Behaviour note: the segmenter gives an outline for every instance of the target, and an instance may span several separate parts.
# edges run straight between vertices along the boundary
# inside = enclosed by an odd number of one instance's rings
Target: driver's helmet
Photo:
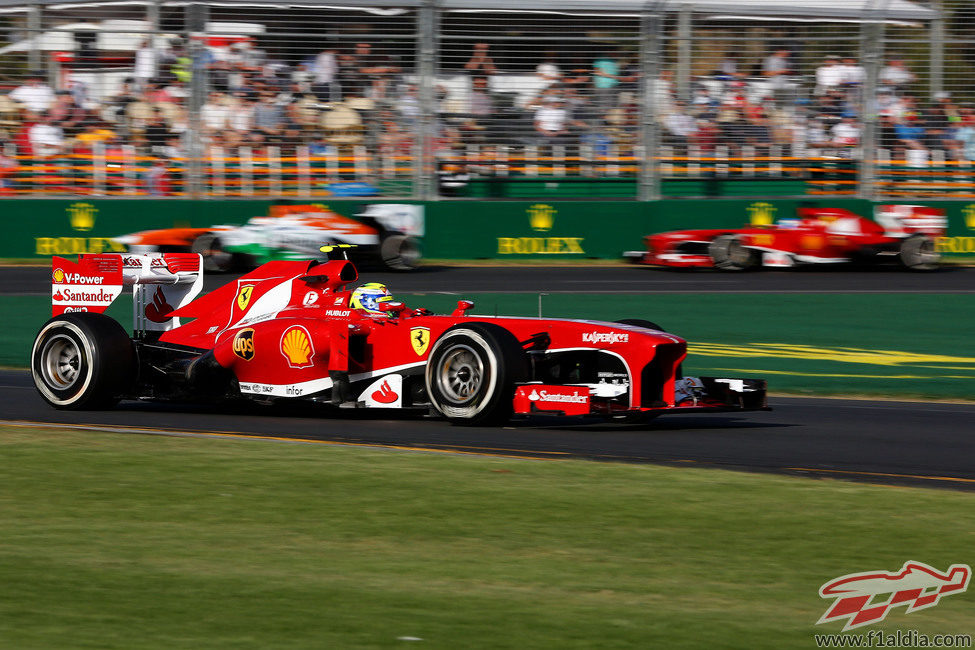
[[[382,314],[379,308],[380,303],[393,301],[394,299],[384,284],[375,282],[370,282],[356,288],[352,294],[350,301],[350,306],[355,309],[359,309],[372,314]]]

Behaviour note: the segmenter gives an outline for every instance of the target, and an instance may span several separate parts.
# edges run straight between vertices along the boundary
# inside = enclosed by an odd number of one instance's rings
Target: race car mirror
[[[474,302],[469,300],[459,300],[457,304],[457,308],[451,315],[455,317],[465,315],[466,311],[474,307]]]
[[[405,304],[401,302],[395,301],[385,302],[379,303],[379,310],[382,312],[389,312],[397,314],[401,312],[405,309]]]

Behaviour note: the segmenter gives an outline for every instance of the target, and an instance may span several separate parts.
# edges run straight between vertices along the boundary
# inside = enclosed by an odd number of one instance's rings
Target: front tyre
[[[715,268],[731,271],[741,271],[750,269],[756,266],[759,261],[757,252],[743,245],[739,237],[733,234],[719,235],[709,244],[708,251]]]
[[[425,376],[427,391],[433,407],[454,424],[476,426],[500,424],[510,419],[513,412],[512,402],[515,382],[527,379],[529,372],[527,356],[514,335],[500,326],[488,323],[468,323],[452,326],[435,343],[430,353]]]
[[[32,376],[36,387],[42,398],[55,408],[76,410],[106,408],[114,405],[135,378],[135,353],[129,335],[118,322],[102,314],[79,312],[54,317],[43,326],[35,339],[31,359]]]
[[[940,255],[936,249],[934,239],[920,234],[915,234],[904,239],[900,246],[899,257],[903,265],[910,270],[921,271],[928,271],[937,269],[940,262]]]

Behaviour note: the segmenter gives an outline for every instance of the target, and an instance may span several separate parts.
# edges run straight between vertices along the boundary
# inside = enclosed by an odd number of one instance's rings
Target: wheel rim
[[[80,349],[75,341],[66,335],[56,335],[46,342],[41,353],[41,369],[44,380],[51,387],[60,390],[68,389],[76,383],[80,375],[81,357]]]
[[[476,396],[482,384],[484,372],[483,364],[480,358],[473,349],[467,346],[459,345],[448,351],[441,362],[438,377],[438,383],[444,396],[451,401],[457,403],[466,403]]]

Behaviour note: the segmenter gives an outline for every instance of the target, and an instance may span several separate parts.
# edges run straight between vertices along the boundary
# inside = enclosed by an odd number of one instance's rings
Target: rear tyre
[[[226,272],[232,270],[234,266],[234,255],[224,249],[221,240],[216,233],[205,233],[198,236],[192,243],[190,252],[201,254],[203,258],[203,266],[205,271],[216,272]]]
[[[899,257],[903,265],[910,270],[921,271],[928,271],[937,269],[940,262],[940,255],[936,249],[934,239],[920,234],[908,236],[900,245]]]
[[[39,331],[32,350],[31,367],[34,383],[42,398],[55,408],[77,410],[107,408],[112,407],[131,385],[136,375],[135,352],[129,335],[118,322],[102,314],[81,312],[66,314],[52,318]]]
[[[421,256],[419,245],[415,238],[400,234],[386,236],[380,243],[380,255],[383,265],[387,268],[393,270],[411,270],[415,268]]]
[[[755,267],[758,263],[758,253],[744,246],[737,235],[728,234],[718,236],[709,244],[708,251],[715,268],[731,271],[742,271]]]
[[[526,354],[513,334],[499,326],[488,323],[466,323],[449,328],[434,344],[429,356],[425,377],[427,391],[433,406],[453,424],[475,426],[501,424],[511,418],[513,407],[514,383],[528,378],[529,366]]]

